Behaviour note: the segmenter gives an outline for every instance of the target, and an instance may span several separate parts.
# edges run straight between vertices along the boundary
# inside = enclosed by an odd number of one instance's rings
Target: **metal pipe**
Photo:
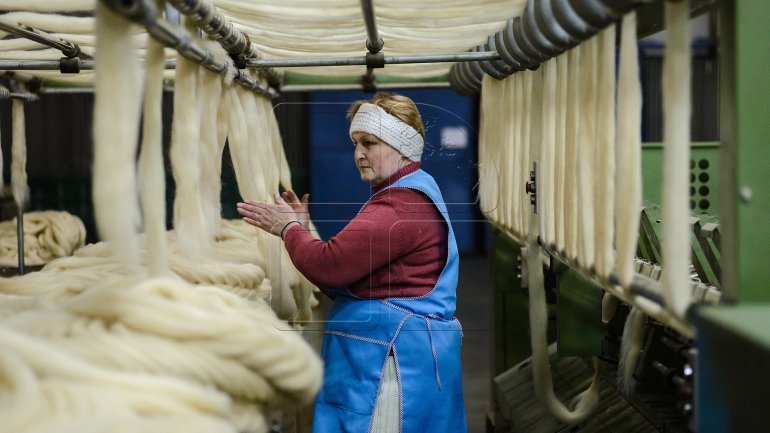
[[[374,6],[371,0],[361,0],[362,10],[366,27],[367,35],[366,46],[370,53],[377,53],[383,49],[384,42],[379,33],[377,27],[376,18],[374,10]]]
[[[207,49],[194,44],[190,35],[182,29],[161,18],[153,2],[146,0],[100,0],[106,5],[123,17],[144,26],[150,35],[164,46],[175,49],[185,58],[215,73],[226,74],[230,65],[228,61],[220,62],[215,60],[213,54]],[[257,81],[252,79],[245,73],[239,69],[234,82],[257,93],[276,98],[277,94],[274,89],[262,85]]]
[[[365,56],[354,56],[352,57],[324,57],[300,59],[266,59],[250,60],[247,66],[258,68],[265,68],[280,67],[284,68],[291,67],[332,66],[354,66],[367,64]],[[472,52],[453,54],[402,55],[388,56],[384,56],[385,64],[441,63],[444,62],[459,62],[500,60],[500,56],[497,52],[491,51],[486,51],[482,52]]]
[[[90,59],[93,57],[82,51],[78,45],[54,36],[40,30],[25,26],[21,27],[17,27],[4,22],[0,20],[0,29],[13,34],[56,49],[62,52],[66,57],[71,58]]]
[[[19,274],[24,276],[25,272],[25,262],[24,253],[25,249],[24,242],[24,231],[23,214],[23,210],[21,206],[17,206],[17,242],[18,262]]]
[[[0,60],[0,70],[60,70],[61,60]],[[94,60],[78,60],[78,62],[80,69],[87,70],[94,69]]]
[[[349,84],[310,84],[304,85],[300,84],[290,85],[292,84],[281,86],[281,93],[292,92],[330,91],[358,90],[362,90],[362,84],[351,83]],[[440,82],[428,82],[406,83],[376,83],[377,89],[425,89],[446,88],[450,87],[450,83],[445,80]]]
[[[0,70],[60,70],[62,61],[60,60],[0,60]],[[94,70],[95,60],[84,60],[78,59],[77,62],[80,70]],[[165,69],[175,69],[177,61],[172,59],[165,62]]]

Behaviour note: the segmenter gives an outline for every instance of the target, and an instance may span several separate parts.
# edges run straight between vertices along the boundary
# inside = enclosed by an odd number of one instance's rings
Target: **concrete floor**
[[[494,314],[493,305],[493,280],[491,258],[483,255],[463,255],[460,259],[460,267],[457,293],[458,303],[456,317],[461,321],[464,332],[462,355],[464,392],[469,433],[485,433],[485,416],[492,406],[491,384],[494,359],[493,354],[494,329],[493,324]]]

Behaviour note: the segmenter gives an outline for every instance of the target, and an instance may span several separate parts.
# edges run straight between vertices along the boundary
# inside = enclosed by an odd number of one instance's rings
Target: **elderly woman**
[[[286,249],[297,269],[335,300],[325,327],[322,354],[325,364],[324,382],[315,404],[314,433],[350,432],[458,433],[466,431],[460,360],[461,326],[455,318],[458,259],[457,247],[445,204],[435,180],[420,168],[425,132],[420,115],[413,101],[405,96],[378,93],[372,100],[354,102],[348,113],[355,160],[362,180],[372,184],[372,195],[354,219],[340,232],[326,242],[316,239],[308,232],[307,195],[301,200],[291,191],[275,197],[275,204],[249,201],[237,205],[245,221],[284,239]]]

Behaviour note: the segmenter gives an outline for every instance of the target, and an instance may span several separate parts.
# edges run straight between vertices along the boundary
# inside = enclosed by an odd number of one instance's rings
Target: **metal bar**
[[[351,83],[349,84],[309,84],[305,85],[301,84],[290,85],[285,85],[281,87],[281,93],[294,92],[329,91],[362,90],[362,85]],[[390,83],[376,83],[377,89],[424,89],[449,88],[450,84],[444,80],[444,82]]]
[[[384,42],[379,33],[377,27],[376,18],[374,10],[374,6],[371,0],[361,0],[362,10],[366,27],[367,35],[366,46],[370,53],[378,53],[383,48]]]
[[[0,70],[61,70],[61,60],[0,60]],[[77,59],[80,70],[94,70],[95,60],[85,60]],[[172,59],[165,62],[165,69],[175,69],[176,65],[176,60]]]
[[[500,60],[500,55],[493,51],[486,51],[484,52],[472,52],[452,54],[403,55],[389,56],[384,56],[385,64],[439,63],[448,62],[487,61]],[[288,67],[335,66],[366,65],[366,56],[354,56],[352,57],[324,57],[301,59],[269,59],[249,60],[248,65],[255,68]]]
[[[61,60],[2,60],[0,63],[0,70],[60,70]],[[77,60],[81,70],[90,70],[94,69],[94,60]]]
[[[19,274],[24,276],[25,270],[25,264],[24,253],[25,249],[24,242],[24,231],[23,214],[23,210],[21,206],[17,206],[17,242],[18,262]]]
[[[207,49],[194,44],[190,35],[182,29],[161,18],[153,2],[146,0],[101,0],[104,4],[111,8],[114,12],[134,22],[143,25],[151,36],[164,46],[175,49],[185,58],[215,73],[226,74],[229,68],[229,62],[220,62],[214,59],[213,54]],[[262,85],[257,81],[252,79],[239,69],[234,82],[257,93],[276,98],[277,93],[274,89]]]
[[[17,27],[0,21],[0,29],[29,40],[60,50],[66,57],[71,58],[77,57],[81,59],[90,59],[93,57],[82,51],[78,45],[54,36],[40,30],[25,26],[21,27]]]

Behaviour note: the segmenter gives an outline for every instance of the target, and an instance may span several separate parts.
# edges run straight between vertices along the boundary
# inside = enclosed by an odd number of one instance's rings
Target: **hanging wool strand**
[[[630,287],[633,276],[640,218],[640,210],[642,194],[641,157],[641,122],[642,104],[641,87],[639,75],[638,53],[636,31],[636,12],[630,12],[623,18],[622,29],[618,81],[617,145],[616,200],[616,229],[617,273],[621,286]]]
[[[130,38],[132,27],[126,20],[114,14],[99,1],[96,6],[97,26],[97,54],[96,67],[98,72],[94,85],[95,96],[93,129],[94,145],[93,177],[100,180],[93,183],[94,212],[97,228],[102,239],[109,241],[113,253],[126,263],[139,264],[139,248],[136,231],[139,220],[136,172],[136,151],[140,111],[139,84],[139,67],[136,52]]]
[[[689,194],[690,125],[691,105],[691,67],[688,1],[672,3],[668,1],[665,5],[667,36],[663,69],[664,147],[664,166],[662,198],[662,221],[663,273],[662,277],[665,301],[668,309],[678,316],[683,318],[689,304],[691,295],[691,284],[689,276],[690,255]]]

